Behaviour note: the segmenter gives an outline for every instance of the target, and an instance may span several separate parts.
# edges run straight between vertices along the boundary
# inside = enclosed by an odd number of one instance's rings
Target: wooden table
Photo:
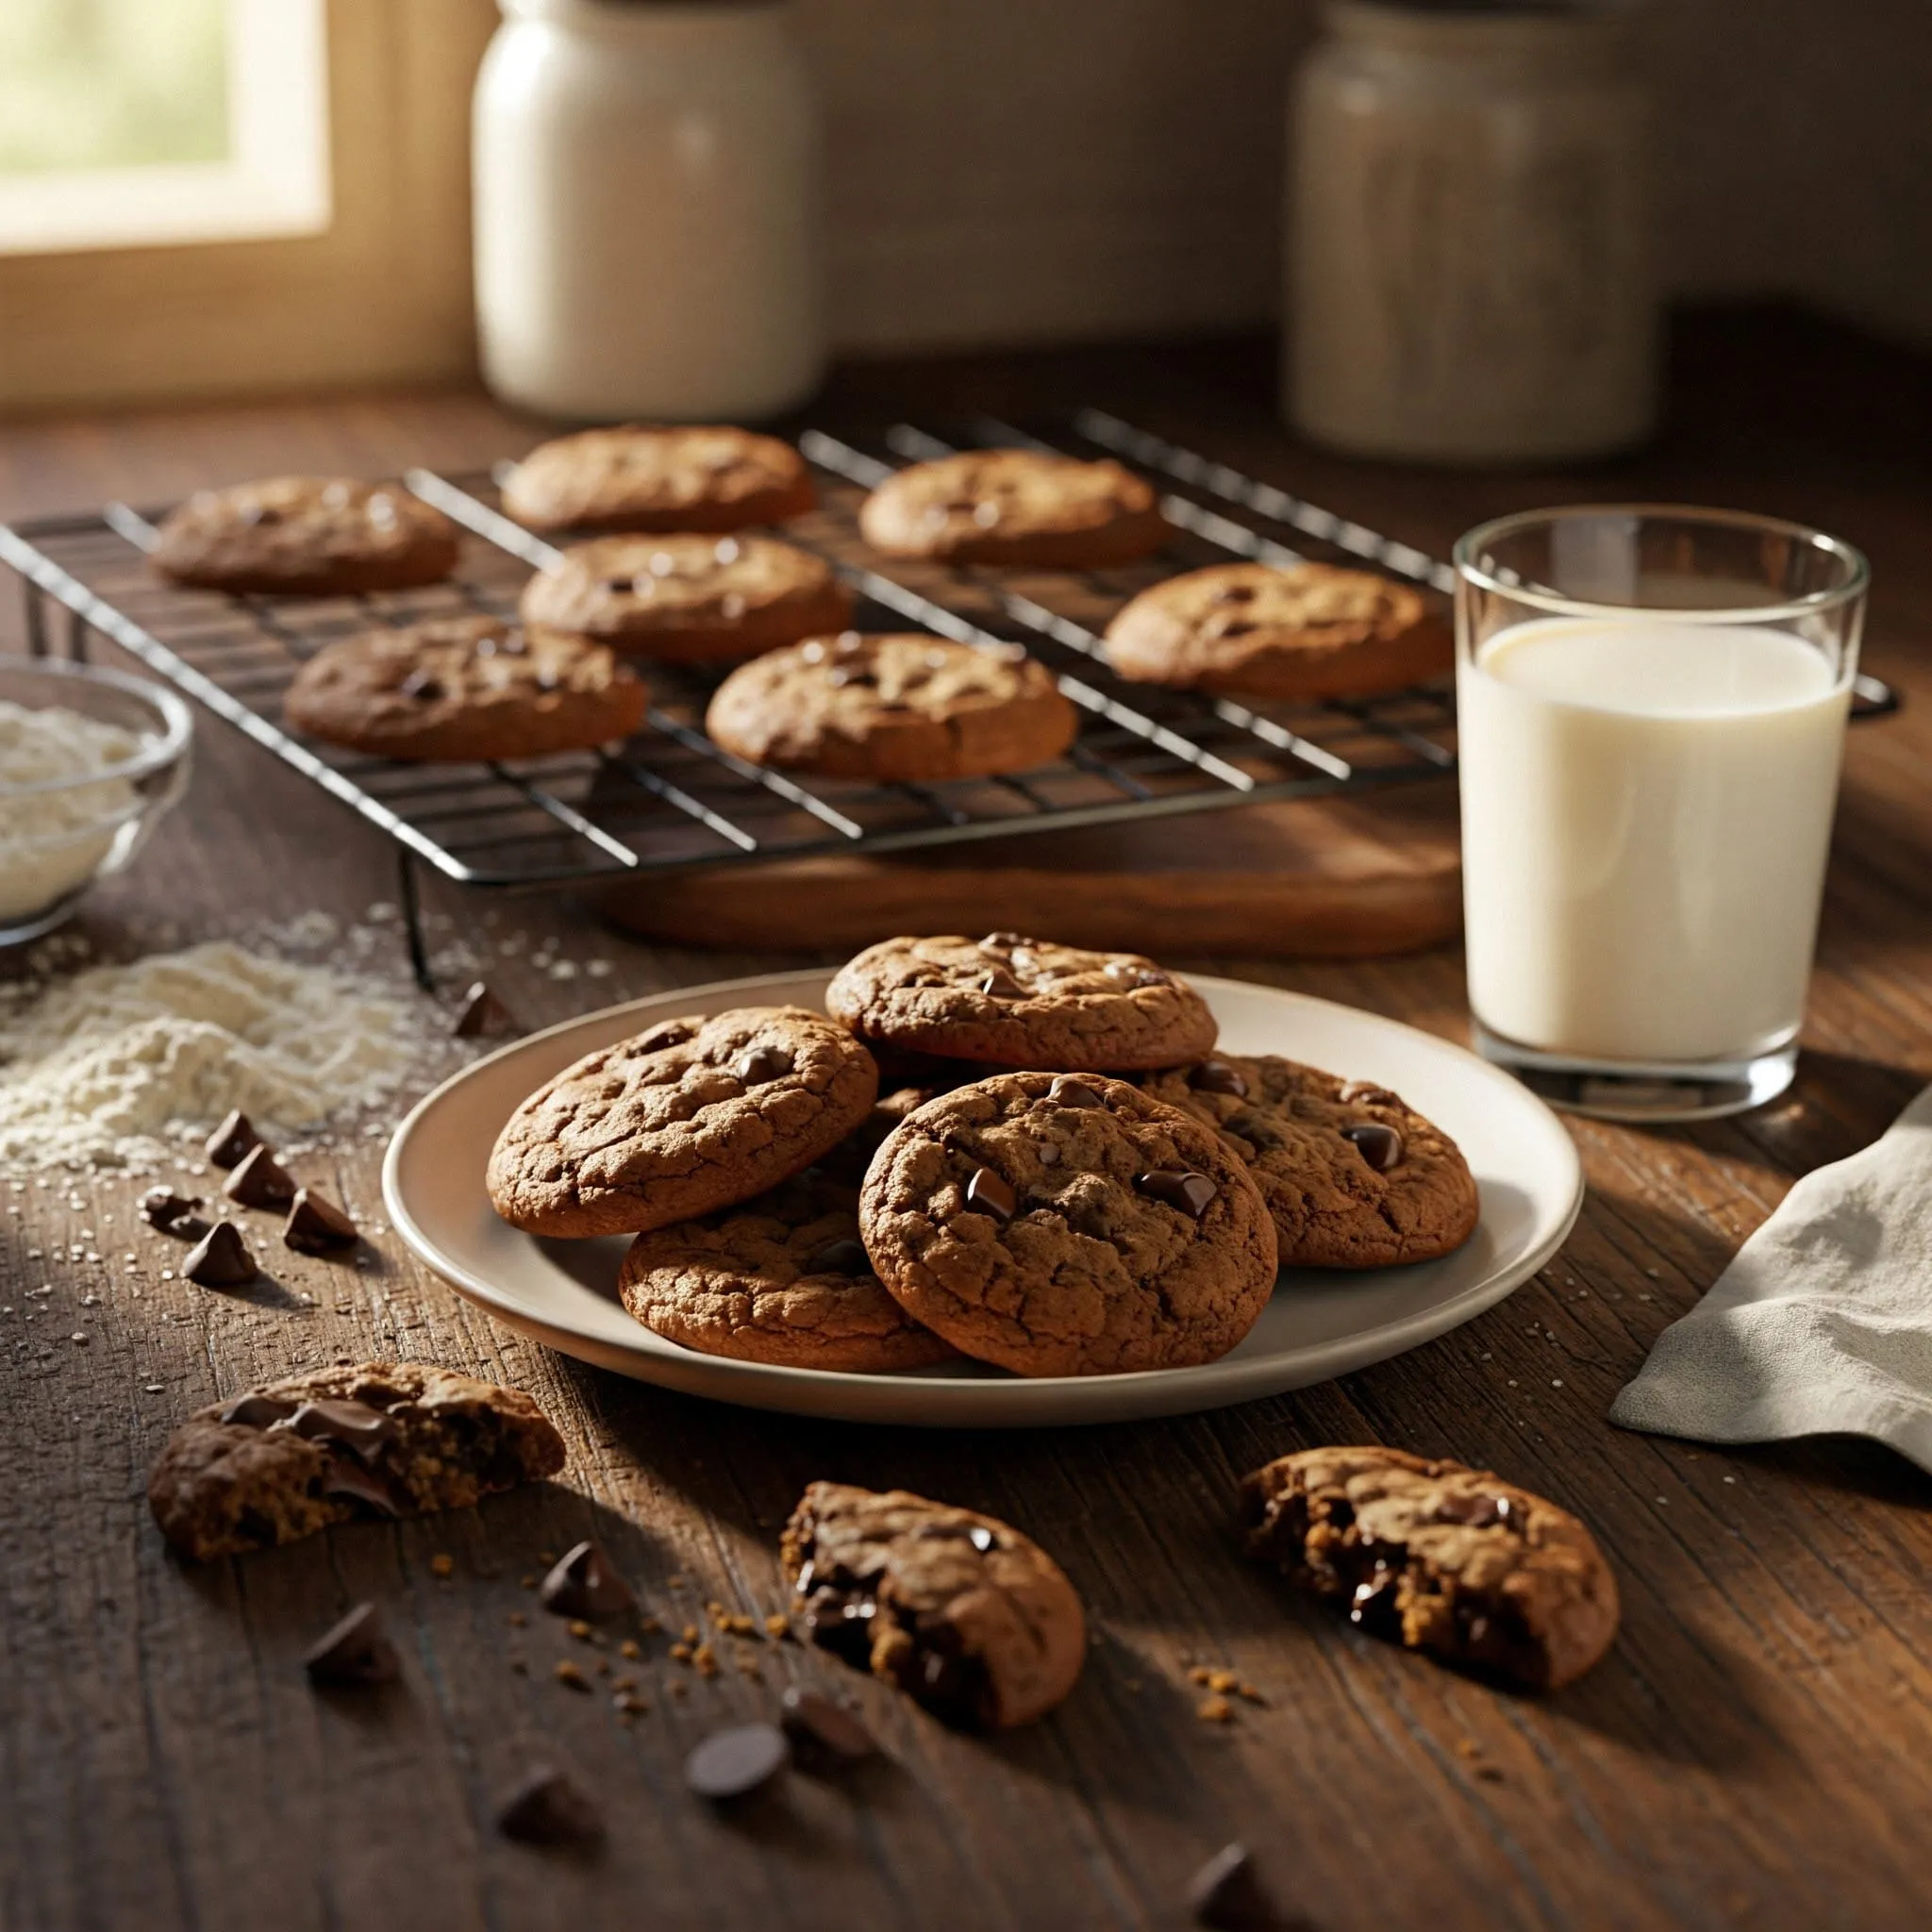
[[[1358,466],[1294,448],[1273,425],[1266,346],[1249,342],[1002,358],[851,371],[834,400],[857,408],[1108,404],[1437,551],[1476,518],[1544,499],[1641,495],[1735,502],[1820,522],[1867,547],[1876,567],[1869,664],[1907,691],[1905,716],[1854,735],[1802,1077],[1790,1099],[1745,1121],[1656,1134],[1578,1124],[1591,1194],[1569,1248],[1509,1301],[1449,1338],[1340,1383],[1194,1420],[1059,1434],[948,1435],[836,1427],[698,1404],[579,1366],[496,1328],[382,1240],[379,1269],[281,1268],[316,1306],[256,1304],[159,1281],[126,1184],[27,1191],[7,1232],[0,1509],[0,1923],[16,1932],[94,1926],[242,1928],[1176,1925],[1186,1875],[1231,1838],[1252,1844],[1277,1895],[1316,1926],[1908,1926],[1931,1923],[1932,1481],[1876,1447],[1832,1441],[1740,1454],[1616,1432],[1603,1419],[1612,1395],[1799,1174],[1864,1144],[1932,1073],[1932,682],[1926,365],[1784,317],[1734,315],[1681,331],[1670,430],[1648,455],[1589,473],[1489,477]],[[955,1738],[815,1653],[760,1644],[758,1673],[698,1680],[658,1652],[637,1668],[651,1711],[630,1723],[553,1679],[558,1658],[596,1659],[531,1605],[519,1578],[594,1529],[673,1627],[712,1602],[760,1614],[783,1607],[775,1530],[806,1480],[821,1475],[907,1486],[1009,1517],[1058,1554],[1088,1602],[1096,1636],[1082,1686],[1050,1722],[992,1742]],[[1574,1507],[1602,1537],[1624,1591],[1624,1633],[1603,1667],[1553,1699],[1507,1697],[1355,1635],[1242,1561],[1228,1528],[1237,1476],[1291,1446],[1372,1439],[1497,1467]],[[536,1393],[571,1441],[564,1482],[452,1517],[341,1531],[269,1556],[192,1571],[167,1557],[143,1503],[144,1469],[175,1419],[215,1395],[305,1363],[375,1353],[477,1365]],[[374,472],[514,452],[530,433],[475,396],[446,393],[28,425],[0,440],[0,517],[300,467]],[[108,954],[318,908],[346,919],[393,893],[391,852],[225,726],[204,723],[195,788],[136,872],[92,903],[79,929]],[[842,1784],[792,1776],[781,1796],[725,1821],[682,1791],[681,1756],[714,1724],[767,1712],[794,1679],[857,1690],[893,1761]],[[1240,969],[1457,1035],[1465,1023],[1459,958],[1442,951],[1377,964]],[[537,1854],[494,1835],[491,1799],[539,1755],[567,1763],[601,1796],[613,1830],[594,1860]],[[377,1598],[405,1646],[407,1688],[363,1706],[311,1694],[295,1659],[342,1605]],[[777,958],[650,951],[541,901],[509,921],[615,963],[595,1002],[781,963]],[[590,1005],[585,990],[506,962],[501,991],[534,1024]],[[1197,1718],[1191,1665],[1228,1667],[1265,1693],[1224,1725]],[[372,1203],[377,1142],[328,1178]],[[109,1258],[99,1267],[25,1258],[74,1239]],[[431,910],[466,924],[475,906],[437,892]],[[29,1323],[21,1290],[53,1281]]]

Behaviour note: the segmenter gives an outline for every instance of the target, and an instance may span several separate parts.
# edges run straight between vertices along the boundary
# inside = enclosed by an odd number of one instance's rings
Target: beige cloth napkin
[[[1696,1307],[1663,1332],[1640,1373],[1615,1399],[1609,1420],[1628,1428],[1714,1441],[1766,1441],[1825,1432],[1875,1437],[1932,1472],[1932,1089],[1925,1090],[1875,1144],[1801,1178],[1764,1225],[1750,1238]]]

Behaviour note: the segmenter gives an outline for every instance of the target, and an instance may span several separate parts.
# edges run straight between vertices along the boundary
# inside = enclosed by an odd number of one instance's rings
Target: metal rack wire
[[[525,891],[615,883],[665,868],[741,863],[834,851],[880,853],[1425,779],[1453,771],[1453,708],[1445,683],[1371,701],[1255,706],[1124,682],[1108,670],[1099,641],[1108,617],[1133,593],[1173,573],[1233,556],[1285,562],[1300,555],[1270,531],[1274,525],[1438,589],[1443,565],[1224,467],[1193,459],[1112,418],[1084,411],[1052,445],[1089,451],[1138,437],[1155,453],[1126,452],[1180,485],[1164,501],[1176,535],[1160,556],[1138,565],[1080,574],[898,564],[887,575],[856,535],[858,503],[899,461],[971,442],[1040,441],[1011,425],[978,421],[949,442],[929,427],[901,423],[870,441],[813,428],[799,441],[820,481],[821,507],[784,534],[826,558],[856,592],[860,628],[920,628],[971,643],[1020,641],[1048,666],[1081,713],[1081,731],[1064,760],[1002,778],[880,786],[763,771],[720,749],[701,730],[705,705],[720,673],[652,666],[648,727],[626,744],[538,759],[430,766],[395,763],[311,742],[284,728],[280,700],[298,665],[327,642],[368,626],[472,611],[510,615],[525,577],[558,553],[501,512],[495,476],[408,472],[406,484],[473,534],[456,577],[426,590],[322,599],[220,595],[165,584],[145,564],[161,512],[111,503],[100,511],[0,527],[0,556],[23,579],[29,649],[85,657],[97,635],[125,649],[395,840],[415,965],[427,973],[415,909],[418,864],[467,887]]]

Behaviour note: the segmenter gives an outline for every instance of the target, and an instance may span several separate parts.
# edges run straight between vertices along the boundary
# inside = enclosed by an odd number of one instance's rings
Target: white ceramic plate
[[[1454,1328],[1499,1301],[1556,1255],[1582,1203],[1581,1165],[1557,1117],[1510,1077],[1459,1048],[1392,1021],[1266,986],[1191,975],[1217,1014],[1223,1047],[1242,1054],[1278,1053],[1391,1088],[1457,1140],[1480,1185],[1481,1224],[1460,1252],[1435,1263],[1357,1274],[1307,1270],[1286,1275],[1254,1330],[1231,1355],[1203,1367],[1087,1377],[1020,1379],[990,1368],[870,1375],[758,1365],[697,1354],[654,1335],[626,1316],[614,1289],[625,1239],[571,1241],[531,1239],[497,1218],[484,1191],[487,1158],[503,1123],[527,1093],[577,1058],[667,1017],[764,1004],[821,1005],[829,975],[822,972],[761,976],[684,990],[607,1009],[531,1036],[471,1066],[428,1095],[398,1127],[384,1163],[384,1196],[395,1229],[429,1267],[504,1322],[566,1353],[639,1379],[740,1404],[844,1420],[941,1426],[1034,1426],[1134,1419],[1216,1407],[1317,1382],[1395,1355]]]

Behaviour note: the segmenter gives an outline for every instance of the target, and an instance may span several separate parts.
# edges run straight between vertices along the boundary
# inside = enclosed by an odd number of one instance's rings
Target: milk
[[[1621,622],[1593,618],[1530,621],[1495,633],[1466,658],[1457,677],[1469,991],[1477,1019],[1507,1040],[1554,1054],[1651,1062],[1743,1058],[1785,1043],[1799,1024],[1814,940],[1849,692],[1825,655],[1796,637],[1767,628],[1643,619]]]

